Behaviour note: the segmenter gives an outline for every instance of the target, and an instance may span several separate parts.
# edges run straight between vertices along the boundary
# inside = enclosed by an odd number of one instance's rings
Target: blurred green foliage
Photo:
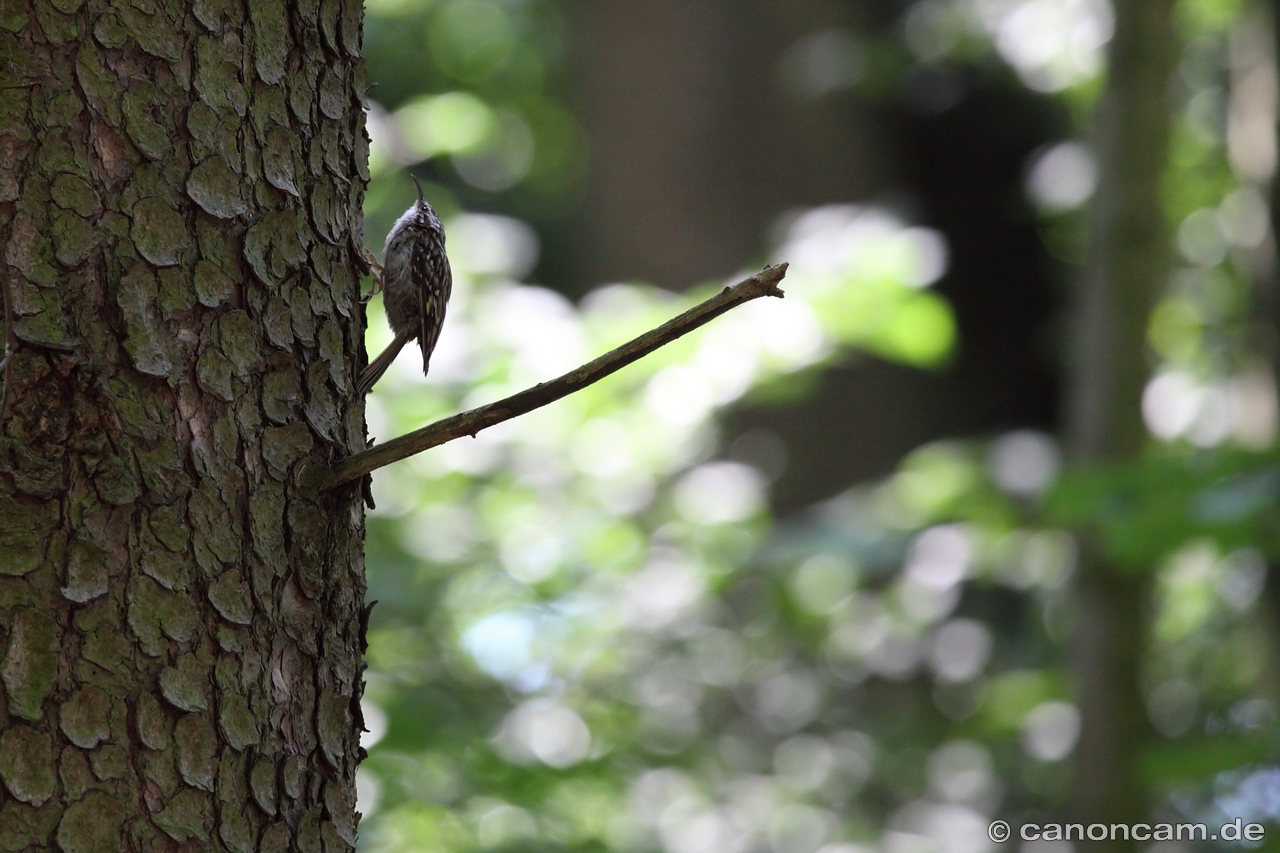
[[[780,401],[805,393],[814,372],[857,349],[924,369],[945,363],[956,343],[955,321],[946,302],[927,287],[946,269],[945,239],[874,207],[818,207],[795,218],[771,256],[792,262],[784,300],[759,300],[564,402],[378,472],[367,538],[372,621],[366,711],[370,756],[359,774],[363,850],[598,850],[675,853],[985,852],[989,818],[1043,815],[1063,802],[1079,720],[1067,667],[1076,532],[1093,532],[1126,571],[1153,573],[1152,630],[1143,687],[1154,732],[1145,767],[1158,811],[1185,820],[1280,819],[1275,716],[1277,640],[1262,592],[1280,541],[1273,381],[1260,356],[1252,290],[1266,262],[1265,171],[1235,125],[1246,71],[1271,61],[1251,49],[1257,10],[1242,3],[1198,0],[1181,4],[1184,47],[1166,207],[1179,258],[1149,330],[1156,363],[1143,407],[1153,435],[1149,454],[1123,468],[1064,472],[1054,439],[1032,431],[933,443],[910,454],[887,480],[858,487],[783,524],[769,516],[767,495],[777,438],[723,435],[718,415],[740,401]],[[720,284],[677,296],[640,284],[610,284],[576,303],[523,281],[537,260],[536,233],[522,220],[467,211],[500,208],[536,223],[572,206],[586,170],[589,141],[564,102],[564,20],[571,6],[550,0],[370,0],[367,19],[373,134],[367,234],[381,235],[413,195],[403,169],[413,167],[447,222],[456,289],[429,380],[398,363],[369,400],[370,434],[385,438],[556,375],[673,316]],[[1109,15],[1103,2],[917,0],[900,15],[897,42],[877,41],[869,86],[885,93],[912,67],[959,62],[983,74],[1010,75],[1084,119],[1096,94]],[[1059,259],[1078,261],[1092,176],[1078,146],[1028,164],[1028,189]],[[370,350],[390,338],[375,318]]]
[[[553,219],[577,200],[588,163],[588,141],[580,123],[565,106],[562,93],[564,28],[560,3],[540,0],[374,0],[367,5],[365,41],[373,106],[369,120],[371,181],[366,208],[367,232],[384,234],[413,195],[401,169],[412,166],[421,179],[432,182],[427,194],[444,215],[456,213],[462,204],[498,196],[507,208],[535,220]]]

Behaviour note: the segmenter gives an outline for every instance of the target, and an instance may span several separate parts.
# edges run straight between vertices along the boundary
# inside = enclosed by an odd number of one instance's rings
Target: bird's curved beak
[[[425,204],[425,200],[422,188],[416,176],[411,174],[411,177],[414,182],[417,189],[418,199],[418,204],[421,205]]]

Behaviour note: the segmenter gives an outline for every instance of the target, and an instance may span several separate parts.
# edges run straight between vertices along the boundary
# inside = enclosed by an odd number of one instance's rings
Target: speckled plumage
[[[382,278],[384,308],[396,339],[360,374],[358,392],[365,395],[379,379],[406,343],[416,337],[422,353],[424,375],[428,372],[430,358],[438,340],[451,290],[452,280],[451,270],[446,253],[444,228],[432,206],[426,201],[418,184],[418,200],[398,219],[388,235],[384,251]]]

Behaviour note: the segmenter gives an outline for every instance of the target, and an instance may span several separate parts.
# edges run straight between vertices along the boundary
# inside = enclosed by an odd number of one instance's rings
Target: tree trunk
[[[575,232],[588,236],[574,244],[568,276],[581,291],[600,282],[638,278],[673,290],[732,273],[757,252],[772,219],[789,207],[864,198],[889,186],[892,167],[870,110],[843,91],[806,99],[788,95],[779,81],[778,62],[785,48],[800,37],[833,27],[849,16],[848,4],[826,0],[654,0],[639,4],[622,0],[593,0],[568,4],[573,35],[570,46],[580,113],[592,140],[592,165]]]
[[[1090,217],[1090,251],[1079,292],[1068,417],[1070,446],[1077,463],[1092,465],[1135,459],[1147,438],[1141,416],[1141,396],[1149,371],[1145,347],[1148,316],[1169,269],[1160,186],[1167,156],[1170,116],[1167,91],[1177,53],[1171,0],[1130,0],[1115,4],[1116,26],[1109,54],[1109,77],[1096,119],[1095,146],[1101,180]],[[1138,755],[1148,731],[1138,677],[1146,639],[1145,612],[1148,578],[1111,564],[1088,534],[1083,538],[1076,587],[1077,626],[1074,653],[1082,724],[1072,797],[1073,820],[1085,823],[1132,823],[1143,818],[1147,796],[1138,774]],[[1102,845],[1112,849],[1132,849],[1132,844],[1113,842]]]
[[[352,391],[364,327],[356,274],[367,149],[362,108],[361,5],[357,0],[248,0],[7,0],[0,10],[0,243],[17,341],[0,440],[0,782],[0,849],[313,851],[350,850],[355,842],[354,782],[360,723],[363,512],[356,492],[319,493],[312,484],[325,463],[364,447],[363,408]]]
[[[1280,263],[1276,258],[1276,250],[1280,244],[1280,178],[1274,171],[1270,178],[1269,195],[1269,207],[1271,227],[1272,255],[1265,275],[1255,277],[1252,306],[1254,329],[1262,355],[1266,360],[1275,382],[1280,386]],[[1275,63],[1277,77],[1280,77],[1280,0],[1266,0],[1258,5],[1259,15],[1270,24],[1271,46],[1271,61]],[[1280,124],[1276,125],[1274,137],[1278,153],[1280,151]],[[1275,112],[1280,120],[1280,107]],[[1273,574],[1277,568],[1272,565]]]

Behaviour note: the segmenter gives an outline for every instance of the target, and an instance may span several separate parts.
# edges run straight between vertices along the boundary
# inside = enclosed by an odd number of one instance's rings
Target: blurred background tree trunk
[[[1280,222],[1280,181],[1275,178],[1276,153],[1280,146],[1280,124],[1275,122],[1271,148],[1270,169],[1267,174],[1257,176],[1265,181],[1269,179],[1269,213],[1272,226],[1269,258],[1255,276],[1253,295],[1254,324],[1257,334],[1260,353],[1267,361],[1273,377],[1280,378],[1280,264],[1277,260],[1277,243],[1275,224]],[[1265,23],[1270,32],[1270,43],[1263,42],[1264,62],[1270,65],[1272,87],[1276,86],[1280,71],[1278,67],[1280,52],[1280,0],[1265,0],[1250,9],[1259,16],[1254,20]],[[1280,123],[1280,105],[1272,102],[1272,119]],[[1270,94],[1276,95],[1274,87]],[[1275,586],[1280,587],[1279,578]]]
[[[606,281],[643,280],[676,289],[735,272],[765,245],[778,213],[826,204],[874,203],[948,235],[949,269],[936,288],[955,307],[960,339],[953,361],[938,371],[921,371],[863,355],[824,371],[803,404],[740,409],[729,429],[775,432],[791,450],[787,469],[770,493],[777,511],[797,511],[857,483],[887,474],[908,451],[939,437],[1030,427],[1053,431],[1058,420],[1058,369],[1051,323],[1059,301],[1053,291],[1053,260],[1044,250],[1022,187],[1026,162],[1034,150],[1069,133],[1069,119],[1041,96],[943,65],[900,82],[869,33],[886,39],[898,11],[892,4],[851,4],[827,0],[658,2],[641,7],[613,1],[571,4],[571,58],[579,114],[592,140],[591,171],[571,247],[549,246],[551,281],[569,281],[571,294]]]
[[[775,211],[788,207],[867,198],[898,184],[898,165],[879,137],[879,120],[871,106],[839,95],[858,80],[865,60],[846,25],[852,10],[829,0],[800,0],[788,3],[660,0],[643,5],[608,0],[574,6],[575,58],[581,110],[593,141],[593,167],[580,220],[587,233],[575,277],[585,285],[636,278],[672,289],[731,273],[755,253]],[[804,56],[797,56],[789,76],[783,49],[805,37],[826,37],[831,89],[808,88]]]
[[[0,243],[17,341],[0,441],[0,674],[0,845],[3,849],[312,851],[352,849],[355,838],[354,787],[362,688],[363,512],[356,493],[319,494],[311,472],[365,445],[363,408],[351,393],[364,328],[356,271],[366,170],[360,1],[240,4],[203,0],[116,4],[98,0],[33,0],[5,6],[0,27]]]
[[[1136,0],[1115,5],[1115,34],[1110,44],[1107,84],[1095,118],[1094,145],[1100,177],[1091,212],[1089,253],[1078,289],[1067,418],[1069,449],[1078,465],[1095,466],[1136,460],[1147,438],[1141,412],[1142,393],[1149,374],[1145,335],[1149,314],[1170,270],[1161,192],[1170,132],[1169,84],[1178,51],[1171,0]],[[1073,653],[1082,723],[1072,794],[1072,819],[1084,823],[1132,823],[1143,819],[1148,804],[1137,761],[1148,731],[1139,677],[1147,633],[1148,571],[1114,565],[1087,531],[1083,533],[1076,585],[1076,624]],[[1108,842],[1104,846],[1130,850],[1126,842]]]

